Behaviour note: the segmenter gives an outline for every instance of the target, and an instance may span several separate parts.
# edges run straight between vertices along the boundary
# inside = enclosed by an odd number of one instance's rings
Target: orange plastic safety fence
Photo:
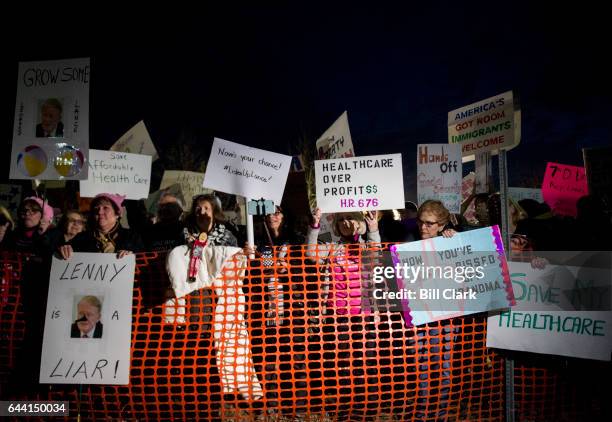
[[[379,263],[382,246],[318,252],[311,258],[307,247],[292,247],[284,260],[252,259],[244,277],[225,271],[220,283],[187,296],[185,302],[166,302],[168,283],[164,255],[153,253],[138,254],[134,289],[130,384],[126,386],[66,385],[37,385],[41,330],[36,306],[44,308],[44,303],[26,297],[46,297],[45,279],[25,273],[22,256],[3,255],[0,319],[0,391],[2,399],[41,399],[70,401],[71,418],[79,414],[82,420],[309,420],[382,420],[405,421],[438,420],[504,420],[504,359],[486,346],[486,315],[457,318],[414,328],[405,327],[401,314],[374,303],[355,311],[344,299],[351,296],[350,282],[356,264],[363,280],[368,268]],[[518,413],[528,414],[541,403],[554,403],[557,397],[549,391],[559,382],[551,372],[519,366],[516,372]],[[530,387],[546,381],[544,392]]]

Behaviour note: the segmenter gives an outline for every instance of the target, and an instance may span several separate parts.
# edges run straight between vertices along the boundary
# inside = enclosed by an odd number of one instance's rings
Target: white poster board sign
[[[33,179],[48,180],[71,179],[85,179],[87,175],[86,163],[89,145],[89,106],[90,62],[88,58],[55,61],[33,62],[20,62],[19,67],[10,172],[10,179]]]
[[[205,194],[212,193],[213,191],[202,187],[204,179],[204,173],[192,172],[193,171],[166,170],[163,175],[159,190],[168,188],[173,185],[178,184],[185,200],[184,205],[184,211],[190,211],[193,197],[200,194]]]
[[[404,196],[402,162],[402,154],[392,154],[388,155],[365,156],[327,160],[315,160],[315,175],[317,206],[325,213],[371,210],[400,209],[404,208]]]
[[[246,146],[217,138],[215,137],[206,170],[203,186],[218,191],[242,196],[247,198],[272,200],[276,204],[280,204],[293,157]]]
[[[143,155],[151,155],[154,162],[159,157],[156,149],[143,121],[140,121],[135,125],[113,144],[110,149],[112,151],[116,151],[132,153]]]
[[[498,313],[491,313],[488,319],[487,338],[487,346],[498,348],[609,361],[611,357],[612,347],[612,313],[608,310],[583,310],[593,304],[602,303],[602,294],[607,294],[607,305],[609,310],[610,303],[609,270],[582,267],[549,265],[542,269],[533,269],[530,263],[509,262],[509,268],[517,305],[511,309]],[[605,283],[609,285],[605,293]]]
[[[323,134],[316,142],[316,156],[319,160],[351,157],[355,156],[352,140],[349,128],[347,112],[345,111]]]
[[[450,144],[459,144],[462,148],[462,155],[465,161],[473,160],[475,154],[483,152],[503,149],[507,150],[517,145],[520,138],[515,136],[515,115],[512,90],[493,97],[448,112],[448,135]]]
[[[532,199],[540,203],[544,202],[541,189],[530,188],[526,188],[508,187],[508,194],[511,198],[517,202],[524,199]]]
[[[91,253],[76,253],[68,260],[53,258],[51,270],[40,370],[40,383],[63,384],[106,384],[125,385],[129,383],[132,316],[132,300],[135,265],[135,255],[130,255],[118,260],[115,254]]]
[[[113,193],[123,195],[128,199],[146,199],[149,194],[151,167],[151,156],[118,152],[91,149],[88,166],[89,170],[89,176],[87,180],[80,181],[80,196],[85,198],[94,196],[100,193]]]
[[[417,149],[417,200],[419,205],[429,199],[440,200],[451,213],[460,213],[462,198],[462,172],[461,149],[460,145],[436,144],[418,144]]]

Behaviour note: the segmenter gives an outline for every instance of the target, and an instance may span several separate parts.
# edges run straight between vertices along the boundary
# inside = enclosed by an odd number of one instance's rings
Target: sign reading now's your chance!
[[[209,189],[256,199],[264,198],[272,201],[276,204],[280,204],[283,194],[292,159],[291,156],[270,152],[215,138],[207,166],[203,185]]]
[[[366,156],[327,160],[315,160],[315,173],[317,206],[325,213],[350,211],[391,209],[404,207],[404,192],[401,154]]]
[[[494,150],[509,149],[519,144],[520,137],[515,131],[515,115],[512,90],[502,94],[459,108],[448,113],[448,130],[449,144],[460,144],[462,148],[462,156],[467,160],[473,159],[475,154]]]

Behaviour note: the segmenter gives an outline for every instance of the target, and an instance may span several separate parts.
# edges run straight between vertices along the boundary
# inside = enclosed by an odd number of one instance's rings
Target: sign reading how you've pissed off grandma
[[[364,156],[329,160],[315,160],[315,173],[317,206],[325,213],[349,211],[394,209],[404,207],[404,192],[401,154],[392,154],[388,155]]]
[[[69,260],[53,258],[50,276],[40,372],[40,383],[63,384],[108,384],[125,385],[129,383],[131,327],[132,323],[132,300],[135,265],[134,254],[117,259],[115,254],[95,253],[74,253]]]

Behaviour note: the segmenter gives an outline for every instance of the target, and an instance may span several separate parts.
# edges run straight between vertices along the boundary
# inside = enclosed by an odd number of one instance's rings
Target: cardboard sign
[[[135,255],[130,255],[118,260],[115,254],[91,253],[76,253],[68,260],[53,258],[51,270],[40,370],[40,383],[63,384],[106,384],[125,385],[129,384],[132,314],[132,299],[135,265]]]
[[[89,179],[80,181],[80,191],[81,197],[93,197],[100,193],[112,193],[126,195],[126,199],[146,199],[149,194],[151,167],[151,156],[109,151],[95,150],[90,150],[89,171]]]
[[[512,288],[507,270],[507,266],[498,226],[494,226],[455,234],[452,238],[437,237],[425,240],[392,246],[391,251],[394,264],[417,270],[422,269],[421,273],[413,273],[413,277],[405,276],[397,279],[400,291],[405,292],[402,302],[403,315],[407,325],[421,325],[433,321],[442,320],[489,310],[507,308],[514,305]]]
[[[155,147],[143,121],[140,121],[127,132],[111,146],[110,150],[152,156],[152,160],[155,161],[159,157]]]
[[[325,213],[369,210],[400,209],[404,208],[404,192],[401,154],[366,156],[328,160],[315,160],[315,173],[317,206]]]
[[[508,187],[508,195],[517,202],[524,199],[531,199],[536,201],[540,203],[544,202],[541,189],[530,188],[526,188]]]
[[[515,115],[512,91],[501,94],[448,112],[448,129],[449,143],[461,145],[464,161],[474,160],[474,155],[481,152],[512,148],[518,144],[520,137],[515,137]]]
[[[610,361],[612,349],[612,314],[609,310],[583,310],[601,302],[603,295],[607,294],[607,309],[610,304],[610,270],[569,266],[547,265],[545,269],[533,269],[529,263],[510,262],[509,267],[517,305],[510,310],[505,310],[500,313],[491,313],[488,319],[487,338],[487,346],[505,349]]]
[[[83,179],[87,178],[86,164],[89,145],[89,106],[90,62],[89,58],[55,61],[33,62],[20,62],[17,83],[17,95],[14,122],[10,175],[10,179],[38,179],[42,180]]]
[[[185,200],[184,205],[184,211],[190,211],[192,203],[193,197],[200,194],[208,194],[213,192],[212,190],[203,188],[202,186],[204,179],[204,173],[192,172],[190,171],[166,170],[163,175],[159,190],[168,188],[173,185],[178,184]]]
[[[577,213],[576,204],[577,200],[581,197],[588,194],[587,182],[584,167],[580,167],[549,162],[547,166],[542,187],[542,193],[544,201],[550,206],[554,214],[561,215],[565,215],[575,217]]]
[[[203,186],[218,191],[242,196],[251,199],[270,199],[277,205],[281,202],[290,166],[293,157],[246,146],[216,138],[215,137],[205,175]]]
[[[355,156],[355,154],[349,128],[347,112],[345,111],[323,134],[316,142],[317,159],[321,160],[351,157]]]
[[[417,200],[419,205],[429,199],[440,200],[451,213],[460,213],[462,198],[461,186],[462,178],[461,179],[462,172],[461,149],[460,145],[434,144],[419,144],[417,147]]]

